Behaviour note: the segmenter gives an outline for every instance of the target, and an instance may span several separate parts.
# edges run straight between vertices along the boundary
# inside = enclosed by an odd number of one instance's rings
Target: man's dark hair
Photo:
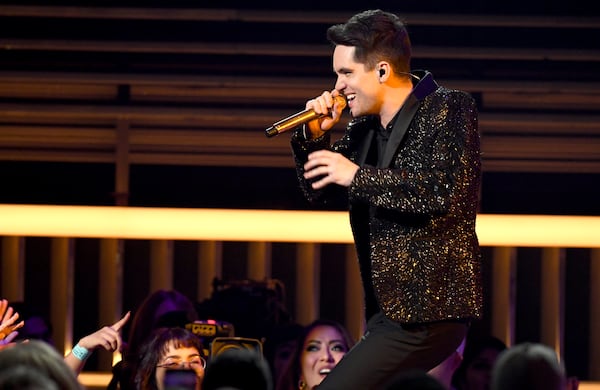
[[[327,38],[332,44],[355,47],[355,62],[363,63],[369,71],[373,69],[377,62],[384,60],[390,63],[394,71],[401,73],[410,71],[411,45],[408,33],[404,23],[395,15],[378,9],[365,11],[357,14],[352,17],[345,23],[332,26],[327,30]]]

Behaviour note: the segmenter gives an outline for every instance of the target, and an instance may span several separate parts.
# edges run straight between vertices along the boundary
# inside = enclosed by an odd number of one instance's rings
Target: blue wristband
[[[89,356],[90,352],[89,350],[77,344],[72,350],[71,353],[77,358],[82,361],[84,360]]]

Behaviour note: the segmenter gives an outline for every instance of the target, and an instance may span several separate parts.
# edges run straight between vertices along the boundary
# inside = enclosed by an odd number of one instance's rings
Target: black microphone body
[[[310,108],[292,115],[277,122],[265,130],[266,137],[272,137],[295,128],[316,119],[329,115],[329,113],[325,114],[319,114]],[[346,105],[346,99],[341,95],[334,97],[334,102],[342,105],[342,110]]]

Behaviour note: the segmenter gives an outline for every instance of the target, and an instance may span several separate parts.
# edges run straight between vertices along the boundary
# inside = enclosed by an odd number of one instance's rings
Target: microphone
[[[330,114],[317,114],[313,109],[308,109],[292,115],[277,122],[265,130],[266,137],[272,137],[281,133],[288,131],[313,120]],[[335,103],[340,104],[343,110],[347,104],[345,97],[342,95],[338,95],[333,98]]]

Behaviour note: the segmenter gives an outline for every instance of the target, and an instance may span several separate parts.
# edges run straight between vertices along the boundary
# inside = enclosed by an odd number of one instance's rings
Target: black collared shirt
[[[377,166],[381,166],[386,147],[394,126],[398,118],[401,108],[387,125],[384,129],[380,122],[376,130],[375,135],[375,143],[377,154]]]

